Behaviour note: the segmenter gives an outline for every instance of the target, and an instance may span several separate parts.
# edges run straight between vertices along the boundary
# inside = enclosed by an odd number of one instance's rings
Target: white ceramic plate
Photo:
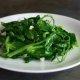
[[[22,60],[18,59],[5,59],[0,57],[0,68],[2,68],[14,71],[29,73],[41,73],[54,72],[68,69],[79,65],[80,63],[80,47],[78,46],[79,47],[75,47],[73,50],[69,51],[65,59],[66,60],[60,63],[53,63],[49,61],[42,62],[38,61],[32,61],[28,63],[24,63]],[[62,25],[65,27],[63,28],[67,30],[67,31],[75,33],[75,34],[77,38],[78,44],[79,46],[80,40],[80,21],[77,20],[72,18],[67,17],[60,15],[55,14],[43,13],[24,13],[26,14],[21,14],[13,15],[1,18],[0,17],[0,22],[9,22],[19,20],[26,18],[27,18],[38,15],[42,16],[46,15],[50,15],[53,16],[54,20],[55,18],[55,24],[58,25]],[[0,28],[2,27],[1,25]]]

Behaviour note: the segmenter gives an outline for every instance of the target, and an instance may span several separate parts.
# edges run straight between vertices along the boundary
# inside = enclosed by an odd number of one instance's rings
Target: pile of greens
[[[46,16],[42,17],[42,19],[39,15],[35,17],[30,17],[30,18],[19,21],[14,21],[6,23],[1,22],[4,27],[4,29],[0,30],[0,48],[2,49],[2,53],[1,56],[7,58],[13,58],[13,59],[17,58],[21,58],[26,62],[28,62],[32,60],[38,60],[43,57],[47,60],[49,60],[54,61],[52,60],[57,59],[58,61],[62,61],[64,56],[65,56],[70,49],[74,47],[72,46],[75,45],[76,41],[76,39],[75,34],[71,33],[68,32],[63,29],[59,26],[56,26],[54,23],[54,19],[51,20],[53,20],[53,24],[52,26],[48,20],[44,20],[45,17],[48,17]],[[58,58],[61,57],[61,59]]]

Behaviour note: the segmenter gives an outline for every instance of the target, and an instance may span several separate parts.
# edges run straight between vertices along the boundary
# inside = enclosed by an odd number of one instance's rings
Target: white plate
[[[28,63],[24,63],[22,60],[16,59],[8,59],[0,58],[0,68],[2,68],[10,70],[19,72],[32,73],[41,73],[54,72],[68,69],[79,65],[80,63],[80,47],[75,47],[73,50],[69,51],[67,57],[66,55],[65,61],[64,61],[60,63],[53,63],[49,61],[42,62],[38,61],[32,61]],[[26,18],[27,18],[38,15],[42,16],[46,15],[50,15],[53,16],[54,20],[55,18],[55,24],[58,25],[62,25],[65,27],[63,28],[67,30],[67,31],[75,33],[75,34],[77,38],[78,44],[80,43],[80,21],[77,20],[72,18],[67,17],[60,15],[55,14],[43,13],[24,13],[26,14],[21,14],[13,15],[1,18],[0,17],[0,22],[8,22],[12,21],[19,20]],[[0,27],[1,29],[1,25]]]

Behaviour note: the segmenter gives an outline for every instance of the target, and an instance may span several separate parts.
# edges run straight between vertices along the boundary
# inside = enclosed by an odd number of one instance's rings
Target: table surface
[[[7,0],[3,1],[5,0],[0,0],[0,17],[3,17],[9,15],[21,13],[34,12],[45,12],[59,14],[75,18],[79,20],[80,20],[80,0]],[[67,70],[59,72],[54,73],[40,74],[29,74],[14,72],[2,69],[0,69],[0,80],[80,80],[80,66],[77,66],[77,67]]]

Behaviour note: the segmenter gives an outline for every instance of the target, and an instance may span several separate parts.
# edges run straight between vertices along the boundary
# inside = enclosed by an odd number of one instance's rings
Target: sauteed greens
[[[0,30],[0,46],[2,50],[2,52],[1,56],[7,58],[13,58],[13,59],[17,58],[21,58],[26,62],[28,62],[32,60],[41,60],[39,59],[44,57],[47,61],[48,60],[54,61],[52,60],[56,59],[60,62],[63,61],[64,56],[65,56],[70,49],[74,47],[72,46],[76,44],[76,38],[74,33],[70,33],[63,29],[61,28],[63,27],[57,26],[54,24],[54,20],[51,16],[47,15],[43,16],[45,17],[40,17],[39,15],[35,17],[31,17],[27,19],[25,17],[24,20],[18,21],[14,21],[6,23],[1,23],[4,27],[4,29]],[[50,22],[53,22],[53,26],[52,23],[51,25],[49,20],[47,20],[43,19],[47,17],[50,17],[52,21]],[[58,58],[61,57],[60,59]]]

